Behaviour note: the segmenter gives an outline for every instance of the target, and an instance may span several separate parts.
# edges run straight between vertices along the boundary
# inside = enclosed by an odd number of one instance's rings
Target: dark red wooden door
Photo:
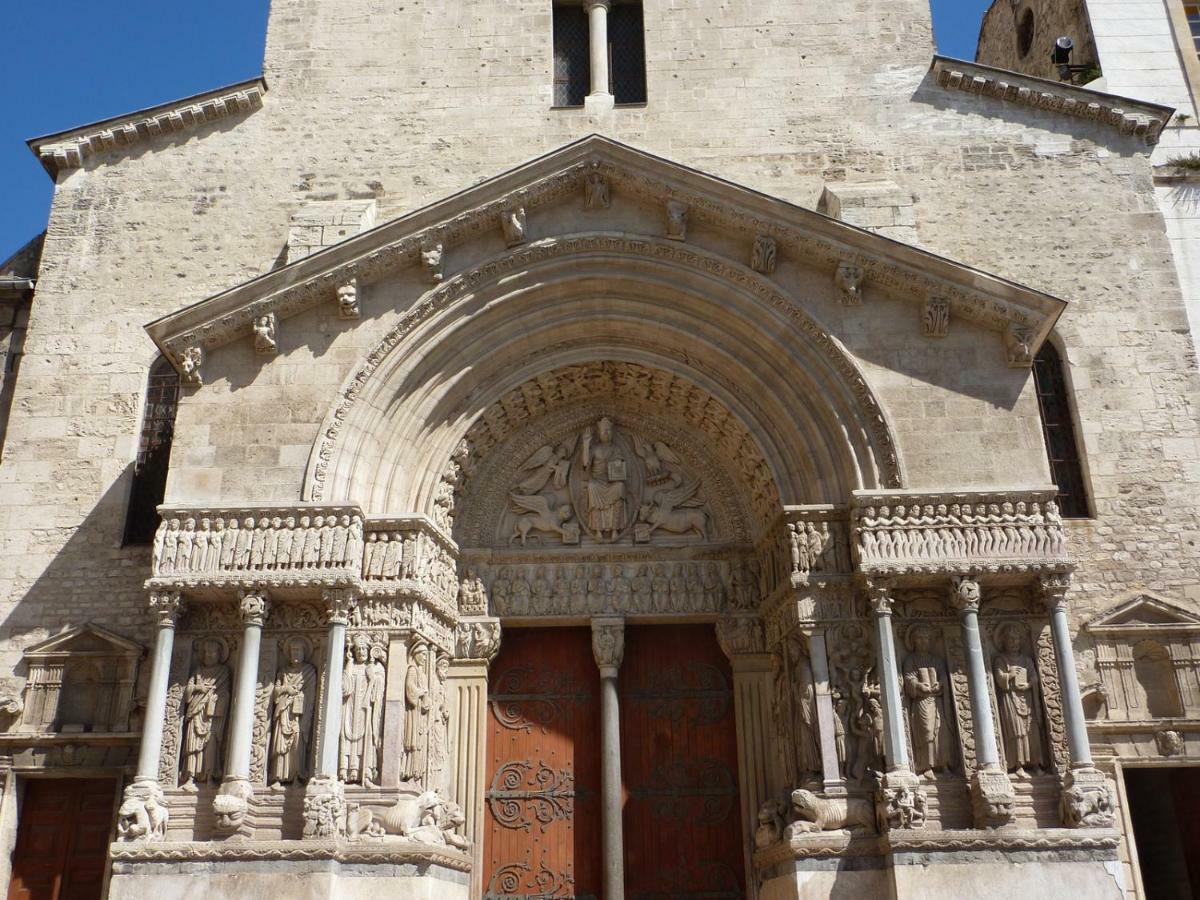
[[[590,630],[578,628],[507,630],[489,678],[489,724],[483,882],[486,900],[529,897],[546,898],[601,898],[601,847],[599,815],[599,673],[592,656]]]
[[[107,853],[113,820],[116,783],[112,780],[54,779],[28,781],[21,806],[17,839],[13,855],[13,868],[8,900],[100,900],[107,866]]]
[[[632,900],[737,900],[745,894],[731,670],[716,641],[713,626],[627,627],[624,659],[620,671],[622,772],[625,785],[624,830],[626,897]]]

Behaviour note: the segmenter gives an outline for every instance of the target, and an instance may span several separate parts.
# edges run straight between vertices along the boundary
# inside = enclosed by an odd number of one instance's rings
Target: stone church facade
[[[2,836],[12,891],[57,878],[118,897],[618,897],[1039,896],[1047,884],[1091,898],[1143,893],[1125,767],[1184,771],[1199,753],[1200,380],[1170,242],[1155,199],[1151,156],[1173,108],[934,55],[925,0],[877,0],[836,9],[813,0],[450,4],[274,0],[262,78],[30,142],[56,184],[47,235],[0,274],[0,303],[14,307],[0,477]]]

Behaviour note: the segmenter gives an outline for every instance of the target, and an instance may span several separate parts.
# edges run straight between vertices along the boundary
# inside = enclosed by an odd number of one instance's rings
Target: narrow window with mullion
[[[553,15],[554,92],[553,104],[558,107],[569,107],[582,106],[589,89],[590,69],[589,28],[587,16],[582,5],[555,4],[552,9]]]
[[[1090,513],[1081,460],[1079,455],[1071,404],[1060,355],[1050,342],[1046,341],[1034,360],[1034,379],[1043,429],[1044,441],[1052,476],[1058,489],[1057,501],[1062,515],[1067,518],[1087,518]]]

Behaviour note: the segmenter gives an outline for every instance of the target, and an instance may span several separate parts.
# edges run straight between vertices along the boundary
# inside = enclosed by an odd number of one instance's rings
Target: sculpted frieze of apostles
[[[509,492],[509,506],[502,520],[499,537],[510,545],[595,545],[623,543],[648,544],[662,539],[706,541],[715,536],[713,519],[705,494],[703,481],[665,441],[644,437],[636,430],[618,424],[611,416],[603,415],[562,441],[545,443],[522,463]]]

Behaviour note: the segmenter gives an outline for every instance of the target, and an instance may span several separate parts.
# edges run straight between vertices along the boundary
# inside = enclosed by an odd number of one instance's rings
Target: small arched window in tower
[[[1022,59],[1028,56],[1033,45],[1035,23],[1033,11],[1027,8],[1020,17],[1017,30],[1018,50]]]
[[[157,508],[164,498],[175,421],[179,395],[179,376],[167,360],[160,357],[150,370],[140,437],[126,517],[124,540],[125,544],[151,544],[159,523]]]
[[[1057,350],[1049,341],[1045,341],[1034,361],[1033,369],[1046,449],[1053,480],[1058,489],[1057,501],[1062,515],[1068,518],[1088,518],[1089,510],[1070,401],[1065,380],[1061,358]]]

